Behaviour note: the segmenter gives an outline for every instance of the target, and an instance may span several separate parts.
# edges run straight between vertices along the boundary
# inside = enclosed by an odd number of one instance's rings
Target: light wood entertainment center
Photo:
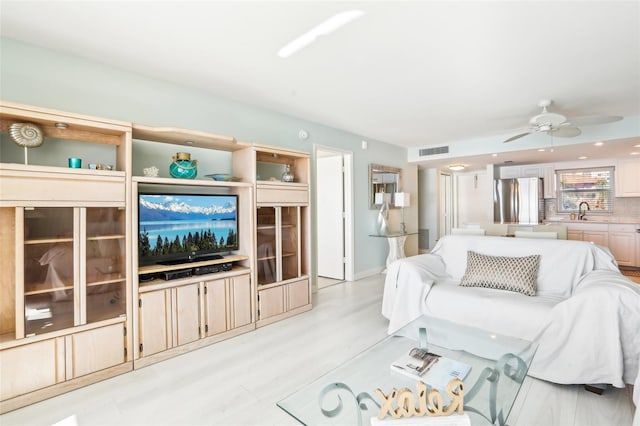
[[[233,137],[168,127],[153,127],[0,101],[1,154],[0,164],[0,413],[5,412],[241,334],[311,309],[310,264],[309,157],[307,153],[236,141]],[[232,194],[238,197],[238,249],[220,259],[173,265],[138,265],[138,192],[155,192]],[[134,146],[140,140],[186,152],[191,148],[231,152],[232,174],[239,180],[218,182],[208,178],[184,179],[140,176],[133,173]],[[15,123],[34,123],[45,134],[44,148],[31,148],[28,153],[29,164],[21,164],[23,151],[8,136],[9,127]],[[157,278],[155,274],[172,270],[222,264],[232,264],[224,271],[168,280]],[[110,171],[67,167],[66,157],[84,157],[115,166]],[[286,164],[293,168],[294,182],[281,182],[280,177]]]

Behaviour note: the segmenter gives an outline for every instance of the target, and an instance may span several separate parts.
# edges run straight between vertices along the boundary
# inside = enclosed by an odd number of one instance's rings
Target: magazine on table
[[[438,389],[444,389],[450,380],[457,379],[463,380],[471,370],[471,366],[465,363],[448,358],[429,352],[425,349],[416,348],[412,348],[409,352],[396,360],[391,365],[391,370],[399,373],[414,379],[422,381],[431,386]]]

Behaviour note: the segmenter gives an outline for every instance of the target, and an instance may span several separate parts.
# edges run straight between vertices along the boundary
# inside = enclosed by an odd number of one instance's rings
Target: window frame
[[[586,201],[590,207],[590,214],[609,214],[613,213],[615,194],[615,168],[612,166],[604,166],[602,167],[572,168],[573,169],[559,169],[555,171],[556,179],[556,211],[559,213],[574,213],[579,211],[579,201],[575,208],[571,208],[565,209],[562,202],[563,196],[569,193],[591,193],[598,192],[606,194],[606,203],[607,209],[594,209],[595,205],[591,199],[585,199],[585,197],[579,197],[579,200]],[[608,187],[600,188],[570,189],[563,189],[562,180],[562,174],[581,173],[595,173],[598,172],[609,172]]]

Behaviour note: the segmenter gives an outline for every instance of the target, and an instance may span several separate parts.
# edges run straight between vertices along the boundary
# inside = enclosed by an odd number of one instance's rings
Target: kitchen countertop
[[[640,227],[640,218],[611,217],[589,216],[587,213],[587,220],[572,220],[568,218],[553,218],[544,220],[544,224],[559,224],[582,223],[605,224],[634,224]]]

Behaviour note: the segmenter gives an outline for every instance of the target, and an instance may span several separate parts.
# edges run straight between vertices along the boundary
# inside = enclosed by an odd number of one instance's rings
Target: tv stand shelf
[[[234,265],[232,269],[229,271],[218,272],[209,274],[199,275],[171,280],[168,281],[158,278],[143,283],[139,283],[139,293],[145,293],[163,289],[177,287],[198,282],[208,281],[222,279],[250,273],[250,268],[242,266]]]
[[[239,255],[226,255],[221,259],[217,259],[201,261],[187,262],[179,264],[169,265],[162,265],[158,264],[142,266],[138,268],[138,275],[150,274],[167,271],[183,269],[231,262],[235,262],[248,260],[249,256]]]

